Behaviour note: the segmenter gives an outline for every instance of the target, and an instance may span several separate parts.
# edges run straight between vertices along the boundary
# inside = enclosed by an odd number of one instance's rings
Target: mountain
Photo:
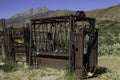
[[[54,11],[49,9],[45,7],[41,7],[43,8],[38,8],[34,9],[32,8],[25,12],[21,12],[16,14],[11,17],[12,18],[7,19],[7,24],[10,25],[14,24],[18,25],[19,23],[19,25],[25,21],[26,21],[32,18],[39,18],[51,16],[66,15],[72,14],[76,12],[75,11],[65,10],[54,10]],[[85,12],[88,17],[92,17],[97,19],[97,22],[106,21],[106,20],[111,21],[115,22],[114,21],[120,22],[120,5],[115,5],[117,6],[113,6],[105,9],[98,9],[87,11]]]
[[[20,12],[16,14],[13,16],[11,17],[14,18],[23,17],[27,17],[32,16],[38,14],[43,14],[50,11],[49,9],[45,7],[40,7],[42,8],[35,8],[37,9],[32,8],[25,12]]]
[[[42,15],[43,15],[51,11],[52,10],[47,9],[49,8],[43,7],[39,7],[41,8],[35,8],[37,9],[32,8],[25,12],[22,12],[22,11],[18,13],[17,13],[10,18],[6,20],[8,21],[6,21],[8,25],[17,24],[21,24],[19,23],[23,22],[30,17],[41,14]]]
[[[54,11],[49,9],[45,7],[40,8],[34,9],[32,8],[25,12],[20,12],[14,15],[10,18],[6,20],[7,25],[13,25],[11,24],[18,25],[23,25],[20,23],[24,23],[23,22],[28,20],[32,18],[37,18],[48,17],[53,16],[57,15],[55,16],[66,15],[74,13],[72,12],[74,11],[66,10],[56,10]]]

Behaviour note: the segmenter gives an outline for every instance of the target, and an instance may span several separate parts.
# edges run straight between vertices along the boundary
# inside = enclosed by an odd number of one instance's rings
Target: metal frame
[[[98,31],[99,30],[95,29],[95,20],[96,19],[92,18],[85,17],[84,13],[82,11],[82,16],[80,12],[78,15],[75,15],[62,16],[54,17],[43,18],[35,19],[31,19],[31,24],[29,25],[30,29],[30,36],[29,56],[29,64],[30,66],[37,65],[45,66],[50,67],[56,67],[56,65],[58,65],[57,67],[57,68],[62,66],[60,66],[61,65],[64,66],[67,64],[69,68],[69,71],[72,72],[76,70],[77,70],[81,77],[89,76],[87,73],[91,71],[94,72],[94,70],[97,64],[97,51]],[[46,32],[45,27],[49,27],[48,28],[53,30],[54,27],[57,27],[56,31],[61,29],[62,28],[69,30],[69,32],[67,36],[67,38],[69,34],[69,38],[67,39],[67,43],[64,45],[69,44],[68,47],[67,51],[60,52],[60,50],[57,51],[59,52],[49,51],[43,51],[39,49],[37,45],[41,46],[40,45],[41,43],[38,38],[39,37],[43,36],[39,34],[37,35],[37,32],[40,33],[41,30],[44,34]],[[78,25],[77,22],[83,22],[81,21],[85,21],[89,23],[89,26],[83,26],[83,29],[81,26],[81,29],[78,33],[75,28]],[[89,41],[87,45],[88,47],[86,52],[86,56],[84,53],[84,38],[86,35],[86,33],[89,37]],[[78,45],[78,47],[79,51],[77,53],[76,49],[77,49],[76,45]],[[58,34],[53,31],[51,31],[51,33],[56,34]],[[55,38],[54,40],[55,37],[53,37],[52,41],[54,42]],[[55,42],[59,41],[60,40],[56,40]],[[49,29],[48,34],[50,31]],[[64,27],[68,26],[67,27],[67,28]],[[62,41],[63,43],[65,42],[63,41]],[[52,44],[55,45],[55,43]],[[53,45],[52,48],[54,48]],[[75,43],[77,42],[78,44]],[[57,37],[59,37],[58,35]],[[44,44],[45,46],[45,43]],[[58,64],[61,64],[59,65]]]
[[[35,19],[31,19],[31,22],[25,26],[27,26],[27,28],[24,27],[22,30],[23,34],[22,34],[24,41],[24,47],[26,55],[26,61],[29,66],[39,66],[37,65],[44,66],[58,68],[68,68],[70,72],[76,71],[81,79],[91,76],[87,73],[92,72],[91,74],[95,75],[95,72],[97,64],[97,60],[98,56],[97,57],[98,39],[98,29],[95,28],[95,19],[93,18],[86,17],[84,12],[83,11],[79,11],[75,13],[77,14],[75,15],[61,16],[55,17],[41,18]],[[15,34],[14,34],[17,29],[13,28],[14,27],[8,28],[6,27],[4,18],[0,21],[2,22],[3,32],[3,39],[4,43],[5,55],[6,60],[11,60],[10,58],[12,57],[12,61],[15,63],[16,63],[15,41]],[[87,25],[79,24],[82,22],[86,22],[88,23]],[[85,39],[87,39],[86,36],[88,36],[88,38],[87,43]]]

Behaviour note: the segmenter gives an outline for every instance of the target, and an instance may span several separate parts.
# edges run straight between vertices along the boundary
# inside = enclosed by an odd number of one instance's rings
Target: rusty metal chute
[[[95,19],[93,18],[86,17],[84,13],[82,12],[77,12],[77,15],[60,16],[56,17],[52,17],[36,19],[31,19],[30,30],[30,35],[29,58],[29,65],[38,65],[52,67],[62,67],[59,65],[66,65],[68,66],[70,71],[73,72],[71,71],[77,70],[80,74],[80,76],[85,76],[90,75],[87,73],[94,72],[95,69],[97,64],[97,53],[98,35],[98,29],[95,28]],[[82,23],[84,24],[81,24]]]

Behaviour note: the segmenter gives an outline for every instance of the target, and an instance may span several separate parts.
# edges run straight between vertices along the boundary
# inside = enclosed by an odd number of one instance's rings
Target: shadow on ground
[[[108,68],[104,67],[98,67],[97,72],[96,70],[96,74],[100,75],[106,73],[112,73]]]
[[[100,80],[100,75],[107,73],[111,73],[111,72],[108,68],[104,67],[100,67],[102,66],[98,67],[96,71],[94,76],[87,78],[83,79],[86,80]]]

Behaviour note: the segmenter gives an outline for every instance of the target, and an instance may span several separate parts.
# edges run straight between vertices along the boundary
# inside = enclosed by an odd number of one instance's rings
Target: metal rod
[[[73,60],[75,59],[73,59],[74,55],[74,28],[73,30],[74,24],[74,20],[72,16],[73,15],[71,15],[69,23],[70,27],[70,36],[69,43],[70,41],[69,46],[69,68],[70,72],[73,72],[74,65],[73,61],[74,62]]]

